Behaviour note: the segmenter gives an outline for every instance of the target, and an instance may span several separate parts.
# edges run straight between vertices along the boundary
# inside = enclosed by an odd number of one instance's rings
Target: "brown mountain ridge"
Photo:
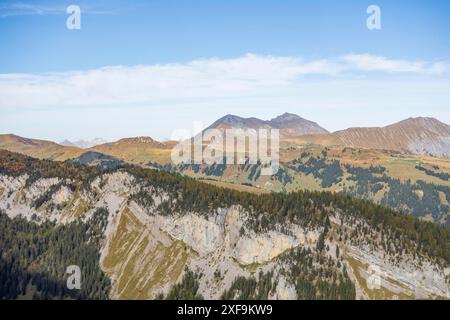
[[[411,118],[383,127],[355,127],[330,133],[316,123],[302,118],[294,114],[286,113],[268,121],[255,118],[246,118],[230,115],[221,118],[208,127],[221,129],[234,128],[248,129],[275,128],[280,130],[281,139],[289,144],[311,144],[325,146],[345,146],[354,148],[388,150],[421,155],[429,155],[439,157],[450,157],[450,126],[436,119],[425,117]],[[25,138],[12,134],[0,134],[0,148],[29,155],[38,158],[43,158],[62,161],[68,159],[75,158],[88,151],[99,152],[123,160],[135,163],[145,163],[152,161],[163,163],[170,163],[170,152],[176,141],[160,142],[148,137],[141,137],[125,138],[114,142],[101,144],[91,148],[83,149],[78,147],[64,146],[50,141]]]

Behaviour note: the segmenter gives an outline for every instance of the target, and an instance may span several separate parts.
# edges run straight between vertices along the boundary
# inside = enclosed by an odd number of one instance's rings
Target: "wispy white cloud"
[[[342,56],[340,60],[347,64],[349,68],[361,71],[376,71],[394,73],[407,73],[428,74],[435,75],[442,74],[449,70],[448,65],[444,62],[409,61],[407,60],[397,60],[389,59],[384,57],[367,54],[351,54]]]
[[[60,6],[49,6],[37,4],[21,3],[8,3],[6,4],[0,4],[0,17],[4,18],[9,17],[15,16],[32,15],[40,15],[61,14],[64,12],[64,7]]]
[[[28,16],[39,15],[43,16],[50,15],[67,14],[66,12],[67,6],[61,5],[53,5],[37,3],[35,2],[31,3],[17,2],[10,3],[0,4],[0,18],[5,18],[19,16]],[[107,14],[111,11],[103,10],[98,10],[91,7],[86,6],[82,6],[82,14]]]
[[[328,80],[347,80],[363,76],[368,77],[374,72],[378,78],[391,77],[396,74],[407,76],[406,82],[411,77],[447,77],[450,73],[447,62],[433,62],[396,60],[365,54],[352,54],[330,59],[307,60],[296,57],[279,57],[248,54],[234,59],[201,59],[182,64],[178,63],[161,65],[123,66],[108,67],[85,71],[43,74],[0,74],[0,108],[70,107],[97,106],[157,105],[162,103],[211,99],[254,97],[281,97],[290,96],[311,79],[325,81],[320,85],[325,85]]]

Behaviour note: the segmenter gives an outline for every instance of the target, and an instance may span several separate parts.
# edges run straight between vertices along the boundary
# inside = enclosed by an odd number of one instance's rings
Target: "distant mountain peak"
[[[159,142],[148,136],[140,136],[136,137],[133,137],[120,139],[118,142],[134,144],[159,144]]]
[[[271,121],[282,121],[299,120],[306,120],[297,115],[292,113],[285,112],[283,114],[276,117],[270,120]]]
[[[229,124],[239,123],[244,121],[246,120],[245,118],[230,114],[228,114],[225,116],[218,120],[220,121]]]
[[[221,118],[224,120],[232,120],[237,118],[239,119],[243,119],[243,118],[236,115],[230,114],[228,114],[223,117]]]
[[[219,119],[211,125],[208,129],[219,128],[219,129],[230,128],[257,129],[266,128],[279,129],[281,137],[293,137],[314,134],[321,134],[328,133],[328,131],[321,127],[316,123],[305,119],[295,114],[286,112],[270,120],[263,120],[253,117],[249,118],[245,118],[229,114]]]
[[[412,124],[424,126],[445,126],[449,127],[450,126],[446,124],[433,117],[411,117],[396,123],[397,124]]]
[[[61,140],[60,145],[67,146],[75,146],[74,143],[73,143],[70,141],[66,139],[62,141]]]
[[[91,140],[78,140],[73,142],[69,140],[66,139],[61,142],[60,141],[60,145],[73,147],[77,147],[81,148],[86,149],[102,144],[107,143],[107,141],[103,139],[99,138],[95,138]]]

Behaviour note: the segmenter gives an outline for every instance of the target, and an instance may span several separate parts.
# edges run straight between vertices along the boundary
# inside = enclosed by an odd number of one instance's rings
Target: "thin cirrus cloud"
[[[67,6],[59,5],[49,5],[33,3],[23,3],[19,2],[15,3],[0,4],[0,18],[6,18],[20,16],[33,16],[37,15],[42,16],[53,15],[66,14]],[[106,14],[110,11],[100,10],[96,10],[87,6],[83,6],[83,14]]]
[[[288,96],[312,78],[321,82],[354,79],[362,76],[371,79],[371,74],[378,79],[384,79],[397,75],[408,75],[401,81],[409,81],[410,77],[447,78],[449,74],[448,62],[436,62],[396,60],[368,54],[351,54],[329,59],[306,60],[298,57],[279,57],[248,54],[234,59],[222,59],[216,58],[195,60],[187,63],[177,63],[160,65],[116,66],[84,71],[42,74],[0,74],[0,109],[70,107],[81,107],[124,106],[136,104],[147,105],[212,98],[279,97]]]
[[[348,66],[360,71],[377,71],[395,73],[412,73],[436,75],[443,74],[448,71],[446,62],[438,62],[430,63],[422,61],[416,61],[396,60],[388,59],[384,57],[365,54],[351,54],[341,57],[341,60],[348,64]]]

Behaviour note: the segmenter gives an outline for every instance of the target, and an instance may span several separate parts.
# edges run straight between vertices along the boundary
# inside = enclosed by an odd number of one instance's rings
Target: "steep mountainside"
[[[415,154],[427,154],[437,156],[450,156],[450,126],[439,121],[433,118],[410,118],[403,121],[381,128],[352,128],[333,133],[339,140],[341,144],[345,146],[374,149],[383,149],[414,153]]]
[[[256,118],[244,118],[233,115],[227,115],[218,120],[208,127],[208,129],[228,129],[232,128],[249,129],[258,129],[262,128],[269,129],[271,128],[280,130],[280,135],[284,138],[301,136],[311,134],[316,134],[327,133],[327,131],[314,122],[302,118],[294,114],[286,113],[268,121],[261,120]]]
[[[127,165],[116,169],[103,169],[76,164],[37,160],[13,153],[0,150],[0,228],[24,231],[17,233],[8,231],[3,245],[20,242],[18,237],[26,238],[27,232],[35,222],[53,221],[56,225],[45,224],[45,228],[58,228],[63,222],[77,237],[67,237],[66,243],[81,236],[73,223],[84,225],[94,241],[91,248],[98,248],[98,265],[111,282],[101,280],[103,285],[86,289],[83,296],[98,297],[106,290],[112,298],[144,299],[155,298],[298,299],[443,298],[450,292],[450,230],[367,202],[332,193],[308,192],[256,195],[216,187],[165,172]],[[28,247],[7,248],[11,255],[23,255],[21,260],[6,256],[0,266],[17,275],[43,270],[49,264],[55,269],[45,277],[21,278],[7,294],[28,293],[29,287],[42,294],[58,297],[65,295],[48,281],[60,281],[66,267],[52,233],[43,229],[39,233],[44,251],[31,255],[23,251]],[[91,258],[77,260],[82,270],[94,270]],[[5,288],[5,278],[0,277],[0,288]],[[94,272],[96,279],[103,279],[102,275]],[[80,238],[80,247],[87,239]]]

